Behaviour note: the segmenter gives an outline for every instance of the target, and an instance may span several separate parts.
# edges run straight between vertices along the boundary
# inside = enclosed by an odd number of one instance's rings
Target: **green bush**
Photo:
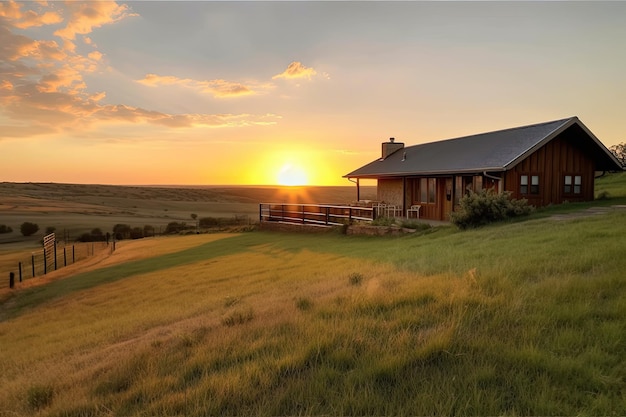
[[[0,234],[9,233],[11,233],[13,231],[11,227],[3,224],[1,224],[0,227]]]
[[[39,230],[39,226],[37,224],[29,222],[25,222],[20,226],[20,230],[23,236],[30,236],[37,232]]]
[[[451,221],[460,228],[464,229],[482,226],[490,223],[528,214],[534,209],[525,199],[511,199],[510,192],[500,193],[496,193],[491,190],[483,190],[477,193],[472,192],[462,198],[459,203],[459,208],[451,214]]]
[[[377,218],[371,222],[371,225],[376,226],[391,226],[395,224],[396,223],[396,219],[392,217],[382,216]]]

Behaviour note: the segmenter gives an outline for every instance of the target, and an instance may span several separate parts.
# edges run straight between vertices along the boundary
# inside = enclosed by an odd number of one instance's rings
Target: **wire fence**
[[[5,275],[6,279],[0,280],[0,288],[13,287],[15,283],[22,282],[26,280],[41,277],[51,272],[70,265],[93,256],[106,250],[113,252],[115,247],[115,242],[89,242],[85,243],[77,243],[69,245],[55,244],[52,250],[41,249],[32,252],[30,256],[24,256],[21,260],[17,260],[15,266]]]

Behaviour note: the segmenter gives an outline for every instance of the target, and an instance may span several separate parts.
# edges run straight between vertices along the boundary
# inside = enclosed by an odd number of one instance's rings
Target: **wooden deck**
[[[259,222],[279,222],[297,224],[303,224],[315,226],[333,226],[353,224],[355,221],[370,222],[376,219],[376,211],[370,207],[348,206],[336,205],[302,204],[261,203],[259,207]]]

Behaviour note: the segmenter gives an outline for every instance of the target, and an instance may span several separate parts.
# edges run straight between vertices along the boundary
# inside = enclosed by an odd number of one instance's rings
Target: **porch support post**
[[[405,177],[403,177],[403,192],[402,205],[402,209],[401,214],[406,214],[406,204],[407,184],[407,178]]]
[[[360,201],[360,180],[358,177],[356,181],[357,193],[357,202]]]

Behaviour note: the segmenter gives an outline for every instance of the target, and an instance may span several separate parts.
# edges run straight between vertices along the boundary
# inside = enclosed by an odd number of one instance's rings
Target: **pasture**
[[[620,415],[626,408],[626,281],[625,277],[626,211],[615,209],[601,215],[555,220],[544,212],[527,219],[462,232],[448,225],[400,237],[381,237],[257,232],[164,237],[122,242],[114,254],[48,274],[45,284],[3,294],[0,310],[0,414],[56,416],[355,415]],[[623,204],[625,186],[616,185],[611,177],[613,203]]]

